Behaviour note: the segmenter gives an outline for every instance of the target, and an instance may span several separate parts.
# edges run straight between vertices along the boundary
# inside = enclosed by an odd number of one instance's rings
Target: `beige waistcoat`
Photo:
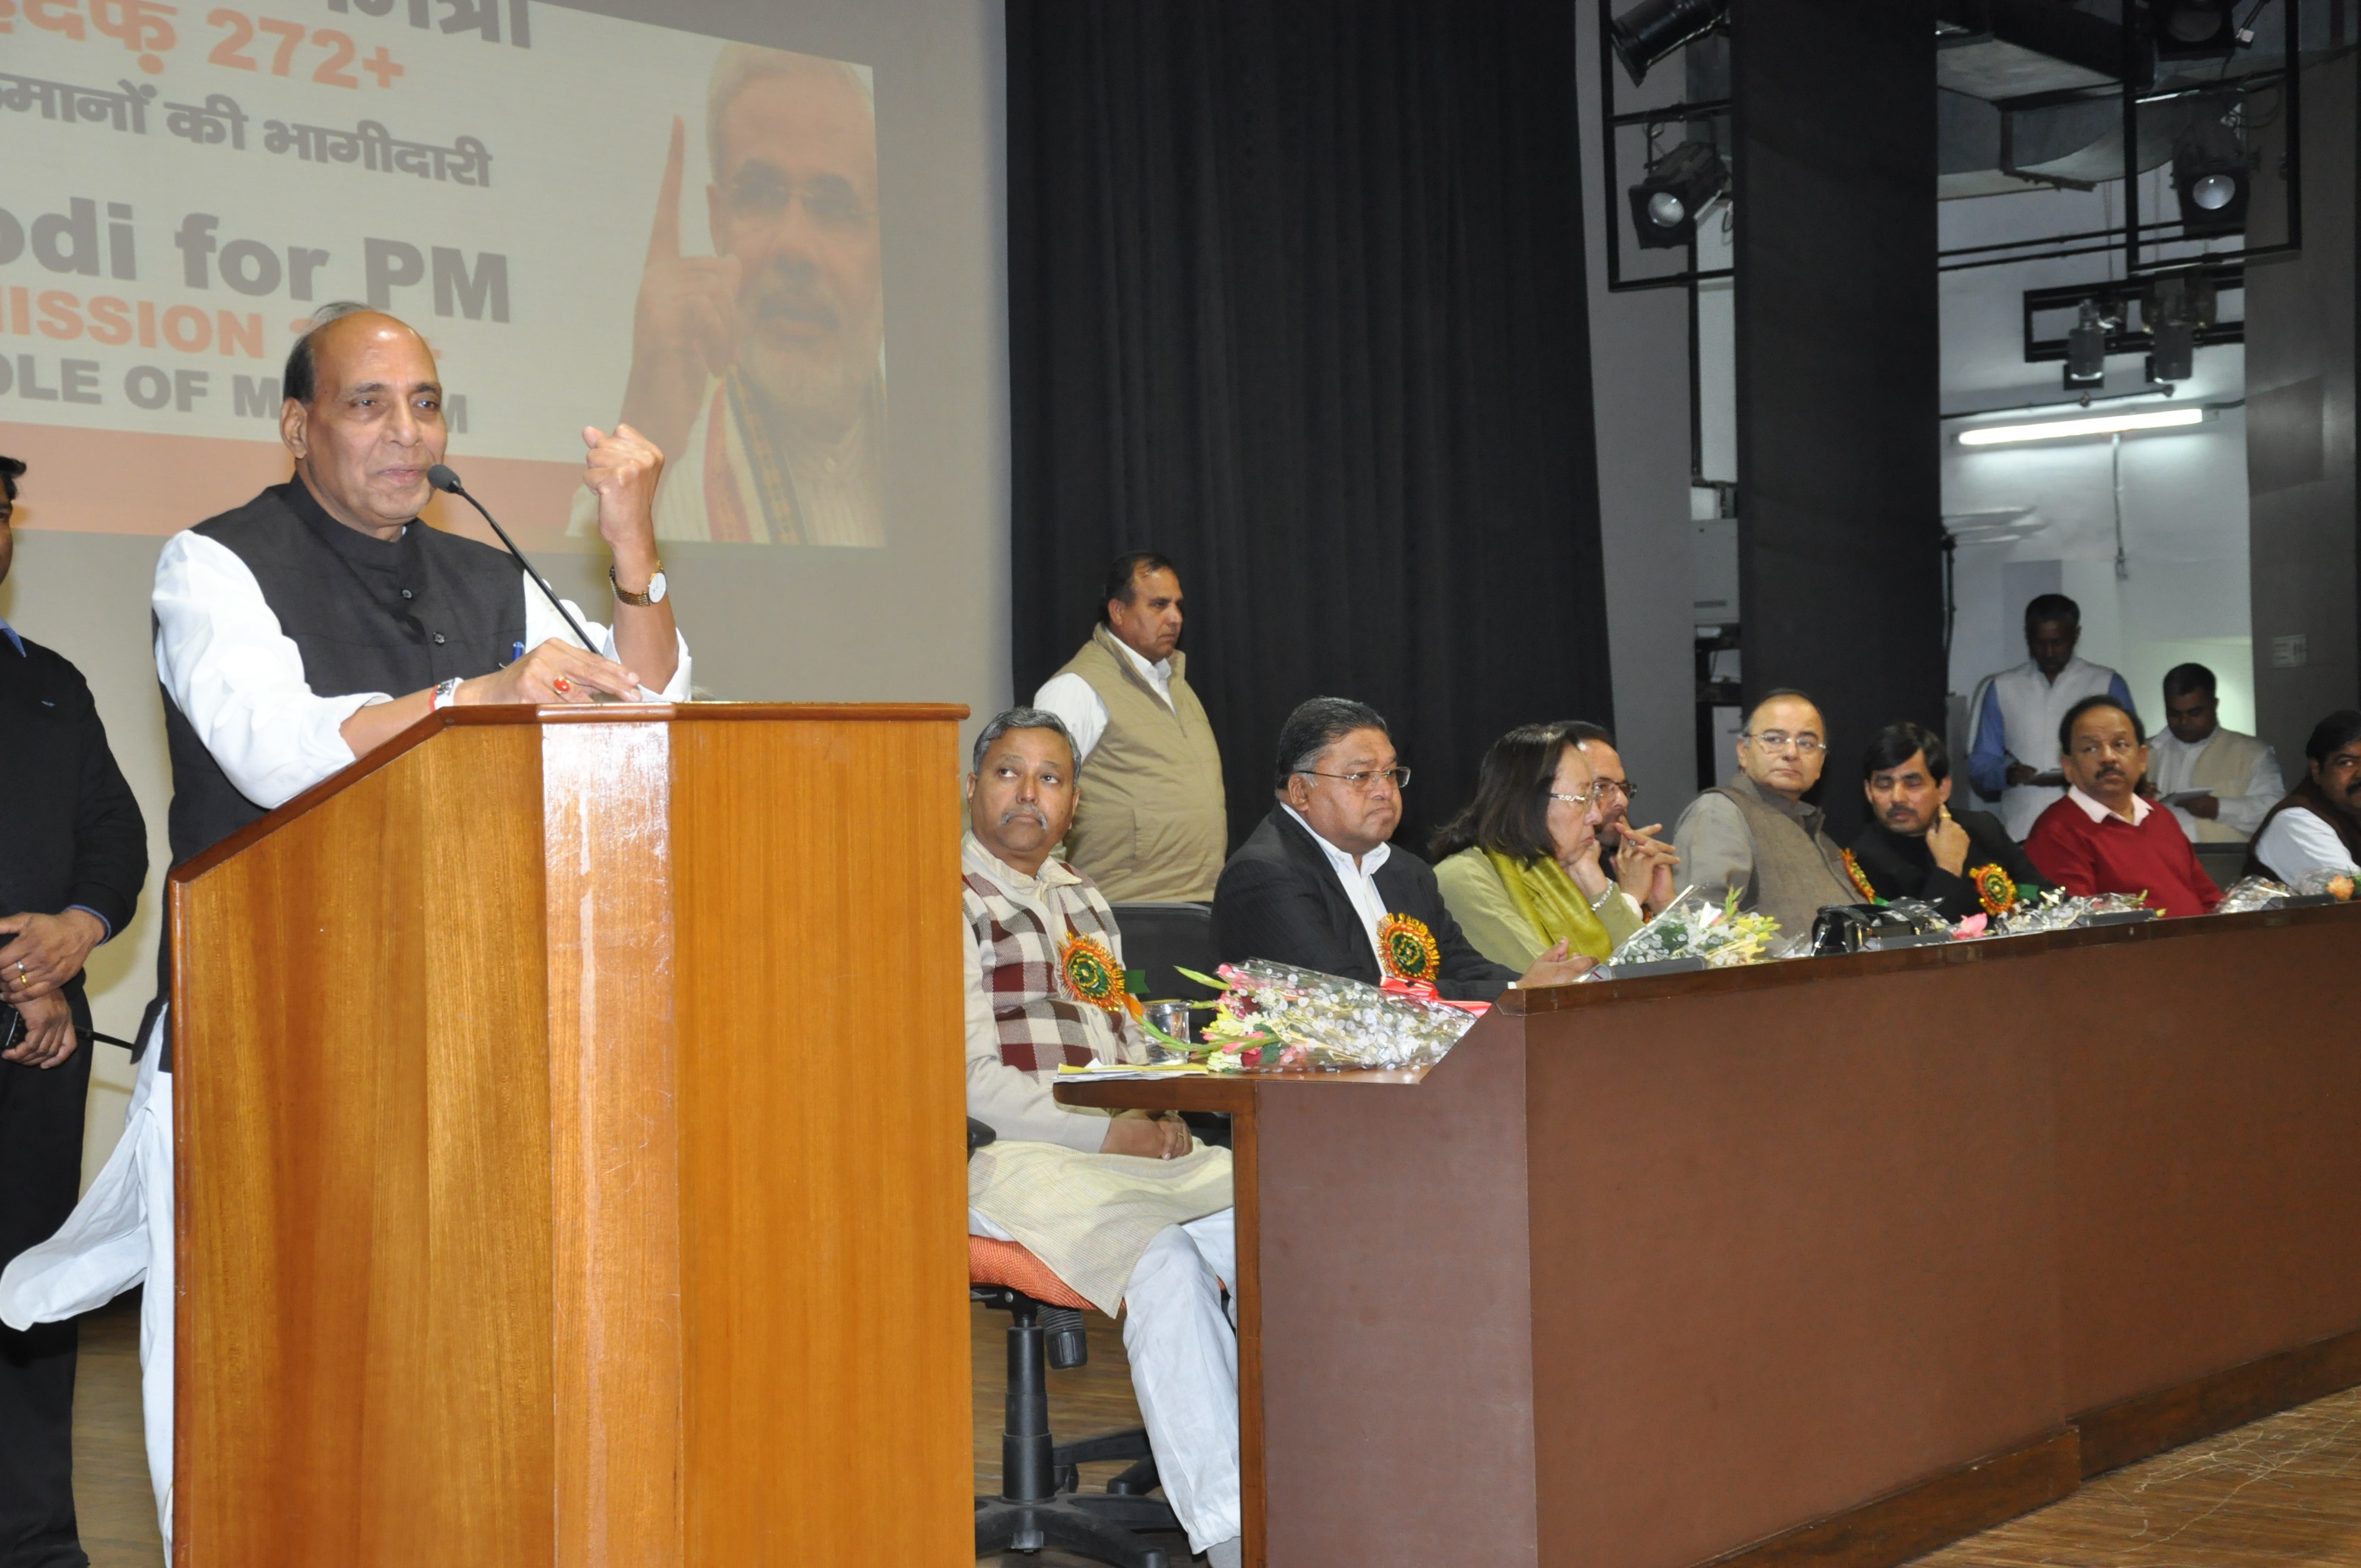
[[[1170,707],[1103,625],[1058,674],[1077,674],[1093,688],[1107,709],[1107,724],[1080,772],[1081,804],[1065,843],[1069,862],[1090,876],[1109,902],[1210,902],[1227,853],[1226,806],[1219,751],[1203,709],[1184,677],[1184,654],[1170,656]]]
[[[2236,797],[2246,795],[2267,744],[2252,736],[2218,729],[2211,742],[2193,762],[2188,787],[2210,789],[2219,797]],[[2195,838],[2198,842],[2246,842],[2247,836],[2218,821],[2197,818]]]
[[[1818,807],[1802,804],[1784,810],[1770,801],[1748,775],[1741,771],[1714,791],[1735,804],[1749,828],[1752,844],[1752,873],[1741,907],[1770,914],[1779,924],[1781,937],[1810,936],[1817,911],[1825,905],[1857,904],[1861,897],[1843,865],[1841,851],[1825,831],[1823,812]]]

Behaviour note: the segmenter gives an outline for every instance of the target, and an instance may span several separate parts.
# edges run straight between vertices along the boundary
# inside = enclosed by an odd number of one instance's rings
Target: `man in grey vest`
[[[1685,880],[1718,902],[1736,889],[1741,910],[1761,911],[1777,920],[1782,937],[1808,935],[1820,907],[1861,901],[1845,872],[1841,849],[1828,836],[1823,811],[1801,799],[1818,781],[1826,758],[1827,728],[1818,708],[1804,693],[1785,688],[1772,691],[1753,708],[1735,750],[1741,771],[1689,805],[1676,825],[1675,840]]]
[[[1082,798],[1066,846],[1069,862],[1090,876],[1110,902],[1210,902],[1227,855],[1227,822],[1220,753],[1205,714],[1184,676],[1185,657],[1177,647],[1183,622],[1181,587],[1171,562],[1157,553],[1137,552],[1119,556],[1109,567],[1097,626],[1090,641],[1037,693],[1034,705],[1064,721],[1081,751]]]

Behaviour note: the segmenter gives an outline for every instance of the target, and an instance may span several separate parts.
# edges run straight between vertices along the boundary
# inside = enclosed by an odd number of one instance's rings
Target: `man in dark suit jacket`
[[[1984,812],[1949,808],[1952,787],[1947,747],[1940,737],[1913,722],[1890,725],[1874,738],[1863,758],[1863,782],[1872,817],[1846,853],[1848,870],[1865,898],[1916,898],[1931,904],[1949,919],[1999,913],[2014,901],[2017,886],[2051,886],[1996,817]]]
[[[147,839],[140,809],[114,760],[87,684],[71,662],[0,622],[0,1265],[49,1236],[72,1210],[79,1192],[91,1052],[82,1046],[92,1025],[82,968],[92,950],[129,924],[147,872]],[[0,1565],[61,1568],[88,1562],[79,1545],[71,1478],[71,1423],[77,1328],[68,1321],[0,1332]],[[20,462],[0,457],[0,580],[13,561],[12,512]]]
[[[1512,983],[1529,986],[1565,983],[1594,967],[1593,959],[1568,957],[1562,942],[1521,975],[1485,959],[1466,941],[1448,912],[1430,865],[1389,840],[1400,820],[1408,770],[1400,766],[1385,721],[1372,707],[1346,699],[1319,696],[1299,706],[1281,730],[1275,782],[1278,804],[1225,865],[1215,890],[1213,935],[1224,962],[1260,958],[1378,984],[1387,977],[1429,981],[1446,999],[1490,1001]]]

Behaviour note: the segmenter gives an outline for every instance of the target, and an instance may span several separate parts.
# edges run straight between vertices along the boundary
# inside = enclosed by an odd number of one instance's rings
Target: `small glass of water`
[[[1189,1003],[1184,1001],[1144,1001],[1143,1009],[1147,1021],[1161,1033],[1174,1039],[1191,1040]],[[1151,1064],[1163,1064],[1189,1059],[1185,1054],[1150,1039],[1148,1046],[1148,1058]]]

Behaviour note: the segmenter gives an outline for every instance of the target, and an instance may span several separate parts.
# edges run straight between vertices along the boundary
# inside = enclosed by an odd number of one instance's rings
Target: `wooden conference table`
[[[1467,1563],[1680,1568],[1713,1562],[1880,1568],[2057,1498],[2098,1472],[2361,1381],[2361,1046],[2356,1038],[2361,907],[2180,920],[1512,994],[1424,1074],[1308,1075],[1060,1086],[1068,1102],[1228,1111],[1235,1127],[1247,1563],[1277,1568]]]

